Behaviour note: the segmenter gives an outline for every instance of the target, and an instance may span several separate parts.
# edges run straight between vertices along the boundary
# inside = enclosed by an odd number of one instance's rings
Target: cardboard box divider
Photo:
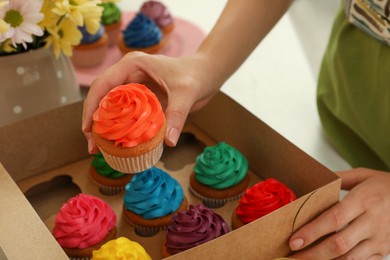
[[[338,201],[341,181],[335,174],[306,154],[254,116],[226,95],[221,92],[203,109],[190,115],[183,132],[192,134],[184,134],[177,148],[165,148],[163,157],[156,166],[163,168],[180,182],[186,195],[193,204],[201,202],[190,194],[186,186],[197,154],[206,146],[225,141],[240,150],[249,161],[251,185],[262,179],[273,177],[289,186],[298,196],[297,200],[243,227],[202,245],[173,256],[167,259],[241,259],[270,259],[289,255],[288,240],[291,233]],[[117,213],[119,234],[141,243],[154,259],[158,259],[160,250],[164,237],[162,232],[152,238],[144,238],[137,236],[121,216],[122,195],[108,196],[101,195],[94,184],[87,175],[91,160],[87,152],[87,145],[80,128],[81,124],[82,101],[13,124],[0,129],[0,161],[6,169],[0,167],[0,200],[3,206],[0,215],[0,246],[9,259],[23,259],[19,256],[24,254],[35,259],[66,259],[64,253],[50,233],[55,214],[63,202],[77,191],[78,186],[82,192],[101,197],[110,204]],[[229,224],[231,212],[238,202],[228,202],[223,208],[214,210],[223,216]],[[21,244],[30,246],[28,250],[20,250]],[[41,204],[35,210],[30,203]],[[35,211],[40,212],[46,227]],[[53,191],[60,192],[64,197],[56,196]],[[48,194],[54,197],[54,202],[48,198]],[[24,196],[28,195],[30,202]]]

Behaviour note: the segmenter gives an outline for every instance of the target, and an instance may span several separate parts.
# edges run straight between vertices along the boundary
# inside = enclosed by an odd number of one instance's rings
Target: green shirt
[[[354,167],[365,167],[383,170],[390,170],[390,48],[368,34],[348,22],[343,9],[337,15],[320,71],[317,92],[317,104],[320,117],[326,135],[343,157]]]

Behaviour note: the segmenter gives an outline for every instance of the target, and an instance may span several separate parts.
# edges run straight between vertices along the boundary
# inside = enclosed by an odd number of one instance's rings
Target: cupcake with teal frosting
[[[105,160],[102,154],[100,152],[94,156],[90,168],[90,176],[93,181],[97,184],[100,192],[105,195],[114,195],[119,193],[124,190],[125,185],[130,182],[133,176],[132,174],[126,174],[118,171],[110,167]]]
[[[248,165],[247,159],[235,148],[225,142],[221,142],[213,146],[206,147],[202,153],[197,156],[194,168],[190,178],[190,182],[189,189],[195,196],[202,200],[202,203],[208,207],[213,208],[222,207],[226,202],[235,200],[240,198],[245,191],[249,184]]]
[[[73,65],[81,68],[98,66],[102,64],[106,57],[108,49],[108,44],[109,40],[103,25],[101,25],[96,32],[92,33],[84,26],[77,27],[82,34],[82,38],[79,45],[78,45],[73,48],[73,54],[71,58]]]
[[[188,203],[184,195],[182,188],[178,182],[161,168],[153,167],[145,171],[137,174],[132,179],[125,187],[125,193],[123,199],[123,215],[125,219],[134,229],[136,234],[143,237],[152,236],[164,229],[171,223],[171,218],[178,210],[186,210]]]
[[[130,22],[122,32],[118,41],[118,46],[122,53],[125,54],[132,51],[140,51],[152,54],[157,53],[164,47],[164,40],[163,35],[161,30],[154,21],[142,13],[138,13]]]
[[[122,22],[122,14],[121,10],[118,5],[114,2],[105,2],[100,4],[103,8],[103,12],[102,14],[101,21],[104,26],[109,39],[109,46],[112,46],[116,44],[118,40],[119,36],[121,32]]]
[[[125,237],[121,237],[114,239],[107,242],[99,249],[92,252],[92,260],[121,260],[119,259],[127,260],[125,259],[132,260],[130,259],[139,260],[150,260],[152,259],[146,251],[142,245]]]

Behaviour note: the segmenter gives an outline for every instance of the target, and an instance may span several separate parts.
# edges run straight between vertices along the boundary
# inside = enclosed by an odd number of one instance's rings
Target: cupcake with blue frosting
[[[104,26],[100,26],[96,33],[92,34],[88,32],[85,26],[81,27],[78,28],[82,34],[82,38],[80,44],[74,47],[73,52],[72,59],[72,63],[77,67],[90,67],[97,66],[103,63],[107,54],[108,48],[108,37],[105,31]]]
[[[157,53],[165,46],[164,41],[163,34],[161,30],[154,21],[142,13],[138,13],[130,22],[127,26],[123,31],[118,42],[118,46],[122,53],[125,54],[132,51],[140,51],[152,54]]]
[[[184,195],[182,188],[178,182],[161,168],[153,167],[145,171],[137,174],[132,179],[125,187],[125,193],[123,199],[123,214],[125,219],[134,229],[136,234],[143,237],[152,236],[162,230],[166,229],[171,222],[171,217],[178,211],[187,209],[188,203]]]

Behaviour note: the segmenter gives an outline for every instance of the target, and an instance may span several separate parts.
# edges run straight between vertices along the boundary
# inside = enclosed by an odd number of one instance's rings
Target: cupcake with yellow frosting
[[[103,245],[100,249],[93,251],[92,256],[92,260],[129,260],[133,259],[142,260],[149,260],[153,259],[150,256],[140,244],[125,237],[119,237],[119,238],[109,241]]]
[[[52,233],[59,244],[71,260],[89,259],[92,255],[93,250],[99,249],[102,245],[108,241],[116,238],[117,229],[116,226],[116,214],[108,204],[99,198],[94,196],[81,193],[71,198],[62,206],[55,219],[55,224]]]
[[[123,173],[138,173],[147,170],[156,164],[162,156],[163,148],[163,144],[166,128],[166,120],[160,103],[156,95],[143,84],[130,83],[130,84],[118,86],[110,91],[101,101],[98,108],[93,115],[92,136],[96,144],[102,153],[107,163],[113,168]]]
[[[130,182],[125,186],[125,194],[123,198],[123,215],[125,219],[130,225],[134,227],[135,233],[142,237],[153,236],[161,230],[165,230],[167,226],[171,223],[171,218],[177,211],[187,209],[188,204],[181,187],[179,183],[167,173],[161,169],[154,167],[134,176]]]
[[[248,166],[248,160],[236,149],[223,141],[213,146],[206,147],[202,153],[197,156],[195,166],[190,178],[190,182],[189,189],[195,196],[202,200],[202,203],[208,207],[213,208],[222,207],[226,202],[235,200],[240,198],[243,193],[249,185]]]

